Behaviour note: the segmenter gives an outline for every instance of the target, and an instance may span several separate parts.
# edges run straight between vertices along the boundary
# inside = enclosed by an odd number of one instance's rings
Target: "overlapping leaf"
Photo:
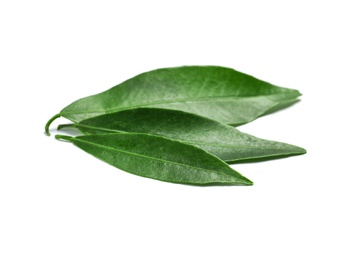
[[[122,170],[141,176],[168,182],[198,185],[212,185],[216,184],[237,185],[252,185],[252,182],[231,168],[225,163],[216,157],[199,148],[176,141],[157,136],[133,133],[117,133],[113,134],[91,135],[73,137],[58,135],[55,138],[68,140],[81,149],[94,156]]]
[[[306,152],[303,148],[279,142],[264,140],[241,132],[229,125],[240,125],[252,121],[258,117],[280,109],[294,103],[300,94],[297,90],[279,87],[229,68],[214,66],[185,66],[154,70],[136,76],[104,92],[77,100],[61,110],[59,114],[52,117],[45,126],[45,131],[49,136],[49,126],[58,117],[64,117],[75,123],[68,125],[60,125],[59,130],[65,126],[75,126],[86,135],[74,137],[57,135],[57,139],[67,140],[88,153],[122,170],[145,177],[169,182],[198,185],[252,185],[252,182],[228,166],[224,161],[231,163],[249,160],[258,160],[302,154]]]
[[[203,116],[225,124],[236,125],[244,124],[251,121],[264,114],[288,104],[301,95],[297,90],[282,88],[229,68],[214,66],[182,66],[184,67],[167,68],[150,71],[132,78],[104,92],[91,96],[79,99],[61,110],[59,114],[50,119],[46,126],[47,133],[50,123],[56,118],[62,116],[74,122],[105,114],[141,107],[151,107],[185,111]]]
[[[181,141],[201,148],[227,162],[234,162],[255,159],[270,158],[280,156],[288,156],[306,153],[304,149],[299,147],[279,142],[270,141],[258,138],[241,132],[233,127],[196,115],[180,111],[152,108],[137,108],[139,109],[126,110],[110,114],[103,115],[84,120],[74,125],[82,132],[86,134],[94,134],[124,132],[145,133],[163,136],[175,140]]]

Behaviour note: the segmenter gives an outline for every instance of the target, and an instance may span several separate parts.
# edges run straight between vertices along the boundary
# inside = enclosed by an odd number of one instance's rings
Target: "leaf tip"
[[[306,154],[307,152],[307,150],[303,148],[300,147],[300,154]]]
[[[293,154],[294,155],[299,155],[306,154],[307,152],[307,150],[301,147],[297,146],[292,146],[294,147]]]
[[[252,181],[247,178],[243,176],[241,176],[241,180],[240,181],[241,185],[246,186],[253,186],[254,184]]]

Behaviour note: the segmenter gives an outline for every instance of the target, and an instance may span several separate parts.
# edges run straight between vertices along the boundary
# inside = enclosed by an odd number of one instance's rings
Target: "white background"
[[[357,73],[358,65],[357,8],[352,1],[151,1],[1,1],[0,10],[1,161],[0,166],[0,259],[281,259],[358,259],[357,166]],[[308,149],[306,155],[260,163],[240,164],[231,166],[255,182],[253,187],[196,187],[166,183],[143,178],[120,171],[94,158],[68,143],[44,135],[44,123],[75,99],[100,92],[142,72],[158,68],[182,65],[218,65],[231,67],[277,85],[300,90],[303,94],[300,102],[286,109],[259,119],[238,129],[263,138],[291,143]],[[68,121],[59,119],[51,127]]]

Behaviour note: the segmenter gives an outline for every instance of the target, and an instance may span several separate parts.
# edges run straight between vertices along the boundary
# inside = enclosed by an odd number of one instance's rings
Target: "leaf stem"
[[[57,140],[64,141],[69,141],[71,142],[74,137],[65,135],[55,135],[55,137]]]
[[[49,127],[54,120],[62,116],[59,114],[57,114],[51,118],[46,124],[45,127],[45,131],[48,136],[50,136]]]
[[[57,130],[61,130],[63,128],[72,127],[76,127],[76,125],[74,124],[60,124],[59,126],[58,124]]]

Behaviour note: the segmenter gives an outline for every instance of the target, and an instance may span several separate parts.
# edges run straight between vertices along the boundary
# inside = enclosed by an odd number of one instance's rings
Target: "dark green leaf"
[[[140,109],[127,110],[100,116],[84,120],[75,125],[80,131],[86,134],[98,134],[112,132],[126,132],[145,133],[163,136],[175,140],[181,141],[201,148],[227,162],[234,162],[262,158],[266,158],[302,154],[306,152],[303,148],[283,143],[265,140],[243,133],[234,128],[200,116],[180,111],[152,108],[138,108]]]
[[[252,182],[231,168],[225,163],[216,157],[199,148],[186,144],[161,137],[152,135],[131,133],[116,133],[112,134],[93,135],[73,137],[58,135],[55,138],[68,140],[83,150],[104,161],[122,170],[141,176],[168,182],[198,185],[212,185],[216,184],[237,185],[252,185]]]
[[[296,99],[301,94],[296,90],[278,87],[245,74],[228,68],[213,66],[185,66],[181,67],[160,69],[143,73],[99,94],[80,99],[66,107],[49,121],[46,126],[47,133],[50,124],[55,118],[62,116],[74,122],[78,122],[82,120],[104,114],[141,107],[152,107],[179,110],[204,116],[225,124],[238,125],[249,122],[262,115]]]

